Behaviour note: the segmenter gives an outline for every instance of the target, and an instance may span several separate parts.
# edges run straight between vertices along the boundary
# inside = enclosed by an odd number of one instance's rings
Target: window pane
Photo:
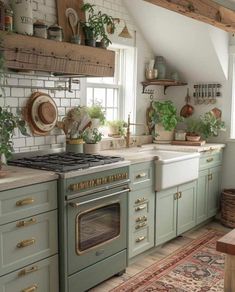
[[[101,106],[105,107],[105,88],[94,88],[94,101],[95,103],[99,103]]]
[[[93,88],[87,88],[87,105],[90,106],[93,104]]]
[[[113,101],[114,89],[107,89],[107,107],[113,107],[114,105]]]
[[[117,109],[113,109],[113,119],[116,120],[118,119],[118,110]]]
[[[114,91],[114,98],[113,105],[114,107],[118,107],[118,91],[116,88]]]
[[[106,118],[109,122],[110,121],[114,120],[113,109],[107,109],[106,112]]]

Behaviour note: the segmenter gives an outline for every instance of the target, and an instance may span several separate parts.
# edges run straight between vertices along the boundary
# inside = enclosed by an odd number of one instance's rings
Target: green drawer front
[[[48,182],[10,190],[0,192],[0,225],[15,221],[21,218],[30,216],[52,210],[57,208],[57,181]]]
[[[222,150],[221,150],[214,153],[212,152],[211,154],[210,152],[208,153],[206,152],[201,154],[200,160],[199,163],[199,169],[201,170],[216,166],[221,165],[222,163]]]
[[[27,266],[23,268],[0,278],[0,292],[18,292],[24,291],[47,292],[59,292],[58,281],[58,256],[54,256],[38,262],[37,262],[32,265]]]
[[[153,226],[147,226],[147,227],[135,232],[130,232],[129,239],[128,257],[131,258],[145,251],[154,246],[154,231],[152,227]]]
[[[25,265],[32,263],[57,253],[58,248],[57,245],[57,211],[52,211],[44,214],[26,218],[15,222],[0,226],[0,276],[20,268]]]
[[[153,168],[153,162],[149,162],[147,163],[143,163],[135,164],[130,166],[130,170],[131,188],[134,190],[142,188],[145,188],[153,185],[153,177],[154,173]]]

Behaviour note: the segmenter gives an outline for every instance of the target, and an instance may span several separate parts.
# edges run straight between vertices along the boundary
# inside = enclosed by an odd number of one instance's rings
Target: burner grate
[[[44,170],[48,170],[58,172],[67,172],[75,170],[84,169],[91,167],[103,165],[117,162],[123,160],[123,158],[114,156],[107,156],[87,154],[80,153],[64,152],[66,153],[52,154],[44,155],[18,159],[9,161],[8,164],[17,166],[33,168]]]

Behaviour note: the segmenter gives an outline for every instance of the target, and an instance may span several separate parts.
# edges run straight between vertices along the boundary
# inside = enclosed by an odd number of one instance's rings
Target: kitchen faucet
[[[146,125],[143,123],[131,123],[130,120],[130,114],[128,114],[127,130],[125,138],[126,142],[126,148],[129,148],[130,146],[130,126],[134,125],[137,126],[144,126],[147,131],[146,134],[148,131],[148,129],[147,125]]]

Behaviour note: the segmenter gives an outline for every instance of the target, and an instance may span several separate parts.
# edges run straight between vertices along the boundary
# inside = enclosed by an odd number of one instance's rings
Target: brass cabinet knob
[[[144,178],[148,175],[145,173],[141,173],[137,175],[136,178],[137,179]]]
[[[23,227],[28,226],[34,224],[38,223],[37,222],[35,218],[32,218],[28,220],[19,221],[16,223],[16,227]]]
[[[31,273],[38,271],[38,267],[37,266],[33,266],[30,268],[21,270],[18,274],[19,277],[24,276]]]
[[[144,198],[140,198],[136,199],[135,204],[137,204],[142,203],[146,201],[146,198],[142,197]]]
[[[38,289],[38,285],[36,284],[35,284],[31,286],[20,291],[23,292],[33,292],[37,290]]]
[[[206,161],[208,162],[212,162],[214,159],[211,157],[212,158],[208,158]]]
[[[33,204],[35,200],[32,198],[25,198],[27,199],[20,200],[16,202],[16,206],[21,206]]]
[[[135,211],[140,211],[146,209],[148,207],[145,205],[141,206],[139,206],[135,208]]]
[[[36,243],[36,239],[34,238],[30,238],[32,239],[27,239],[22,241],[18,243],[17,242],[17,247],[19,248],[23,248],[29,246],[30,246]]]
[[[136,240],[137,244],[138,243],[142,241],[147,237],[144,236],[140,236],[142,237],[138,237]]]
[[[142,222],[147,221],[147,216],[139,216],[141,217],[137,217],[135,221],[138,223],[138,222]]]
[[[135,227],[135,229],[139,229],[145,227],[147,224],[147,222],[143,222],[139,224]]]

